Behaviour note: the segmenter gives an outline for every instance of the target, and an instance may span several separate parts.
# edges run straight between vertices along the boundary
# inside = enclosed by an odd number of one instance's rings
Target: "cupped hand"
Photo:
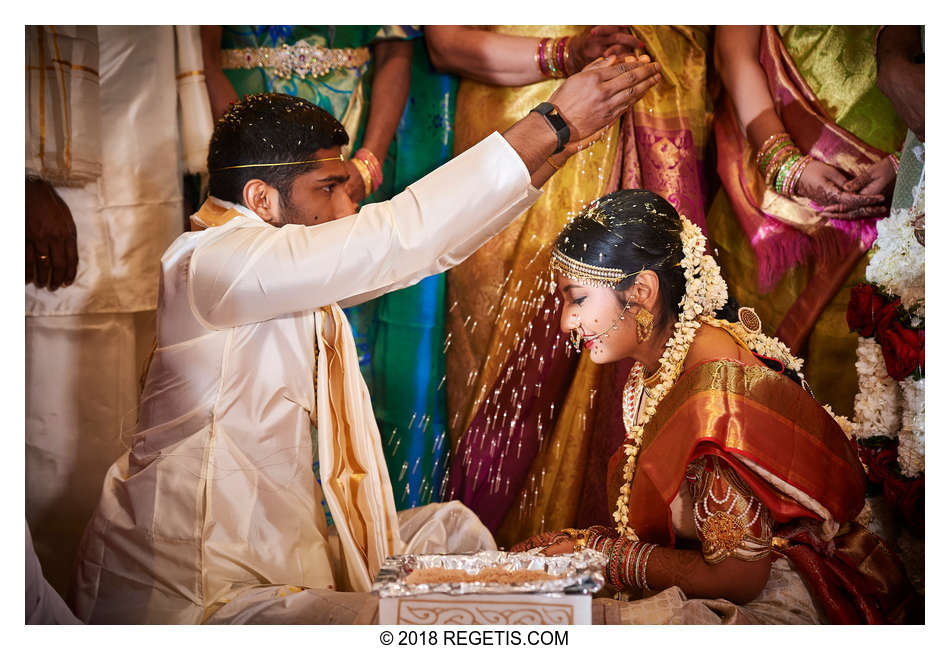
[[[621,56],[635,54],[636,49],[642,49],[644,45],[641,40],[632,34],[627,27],[617,26],[596,26],[589,27],[579,34],[572,37],[569,42],[570,61],[568,67],[568,72],[572,74],[599,58],[614,55]]]
[[[615,120],[660,80],[659,63],[651,62],[646,55],[639,57],[625,57],[621,60],[613,56],[593,62],[580,72],[566,79],[548,101],[555,106],[571,130],[570,143],[582,142]]]
[[[25,282],[54,291],[62,286],[67,286],[75,280],[78,264],[78,256],[76,227],[69,208],[48,182],[34,178],[26,178],[25,208]]]
[[[885,197],[881,194],[862,194],[846,190],[845,186],[849,181],[840,171],[821,161],[811,160],[804,170],[795,189],[795,194],[809,199],[820,207],[817,208],[821,214],[835,218],[863,218],[879,211],[882,206],[886,212]]]
[[[346,161],[344,165],[348,173],[348,178],[344,186],[346,192],[354,203],[358,204],[366,198],[365,185],[363,179],[355,165],[351,159]]]

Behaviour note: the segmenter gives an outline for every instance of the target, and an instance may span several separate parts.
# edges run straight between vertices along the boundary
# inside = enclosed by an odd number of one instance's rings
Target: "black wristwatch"
[[[555,106],[548,102],[542,102],[529,112],[536,112],[543,116],[555,132],[557,137],[557,147],[554,152],[555,154],[561,152],[565,147],[570,138],[571,134],[570,128],[560,114]]]

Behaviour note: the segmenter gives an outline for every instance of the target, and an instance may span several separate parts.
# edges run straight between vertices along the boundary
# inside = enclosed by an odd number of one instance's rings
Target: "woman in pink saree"
[[[876,238],[876,220],[887,215],[898,160],[889,154],[900,149],[907,129],[886,97],[876,88],[875,26],[721,26],[716,30],[715,59],[725,90],[714,121],[719,173],[724,191],[715,198],[707,217],[710,247],[717,251],[723,274],[738,301],[755,308],[767,326],[796,353],[807,351],[809,380],[818,399],[845,414],[851,413],[856,390],[855,361],[856,335],[849,333],[844,316],[849,286],[863,279],[867,252]],[[797,165],[781,178],[781,165]]]

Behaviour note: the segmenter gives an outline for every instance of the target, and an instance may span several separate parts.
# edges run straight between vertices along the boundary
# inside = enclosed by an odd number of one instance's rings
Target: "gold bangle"
[[[552,158],[549,156],[546,160],[546,162],[552,166],[556,171],[560,169],[560,166],[559,166],[553,162]]]
[[[364,187],[365,195],[368,196],[372,193],[372,178],[365,162],[358,158],[350,158],[351,161],[356,168],[364,183]]]

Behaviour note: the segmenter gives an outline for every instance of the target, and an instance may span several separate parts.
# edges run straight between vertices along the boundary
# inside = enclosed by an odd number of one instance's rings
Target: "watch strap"
[[[557,139],[557,146],[554,152],[555,154],[562,151],[570,139],[570,128],[559,113],[554,105],[548,102],[542,102],[530,111],[536,112],[542,115],[555,132]]]

